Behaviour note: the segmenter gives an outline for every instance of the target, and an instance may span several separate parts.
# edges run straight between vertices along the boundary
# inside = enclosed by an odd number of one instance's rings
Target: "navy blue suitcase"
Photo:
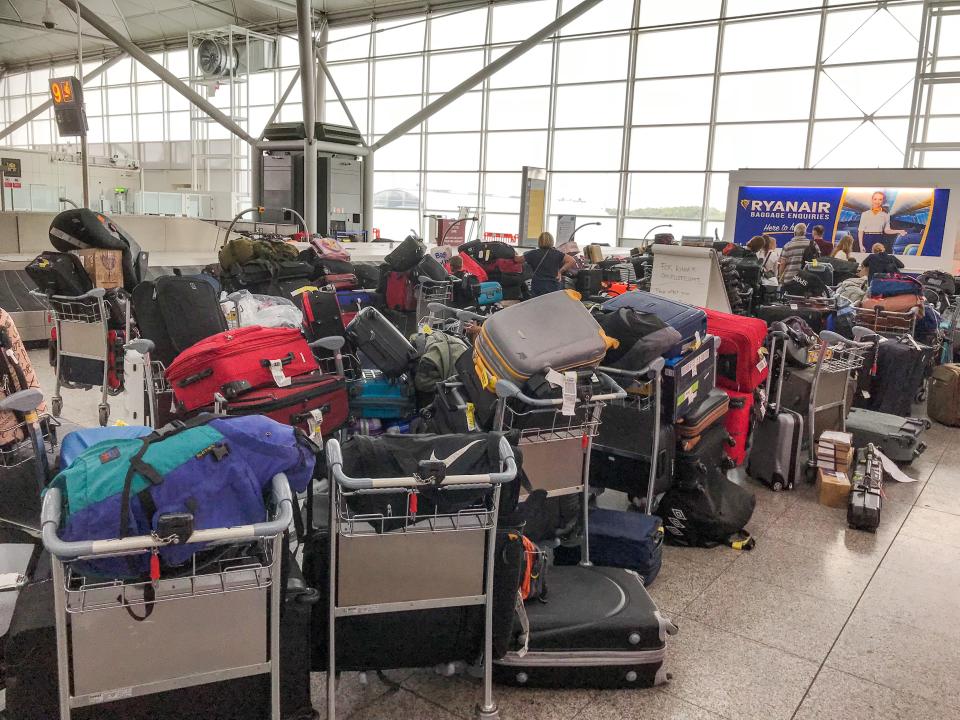
[[[706,313],[700,308],[681,303],[639,290],[634,290],[622,294],[603,303],[602,311],[614,311],[624,307],[652,314],[679,332],[682,339],[680,343],[663,354],[666,359],[682,354],[696,345],[707,336],[707,322]]]
[[[634,571],[642,577],[645,587],[650,587],[661,568],[664,533],[661,517],[636,512],[601,508],[590,508],[588,521],[590,552],[590,559],[593,564],[599,566],[621,568]],[[570,546],[558,546],[554,552],[554,563],[558,565],[571,565],[579,563],[581,555],[580,544]]]

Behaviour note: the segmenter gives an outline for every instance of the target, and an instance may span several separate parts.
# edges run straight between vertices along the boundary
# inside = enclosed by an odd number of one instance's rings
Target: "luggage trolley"
[[[186,538],[146,535],[113,540],[65,541],[58,536],[63,500],[60,488],[50,488],[44,497],[41,520],[43,545],[51,554],[55,610],[60,720],[69,720],[73,709],[149,694],[261,674],[270,674],[270,720],[280,720],[279,632],[282,537],[293,519],[292,497],[287,478],[282,473],[273,477],[272,488],[275,516],[270,521],[239,527],[197,530]],[[180,541],[256,548],[253,552],[205,567],[195,553],[190,574],[156,581],[101,581],[84,575],[83,560],[153,552],[159,547]]]
[[[103,288],[95,288],[84,294],[76,297],[52,295],[48,297],[37,292],[49,305],[53,318],[56,335],[56,374],[54,395],[51,399],[51,409],[54,417],[59,417],[62,410],[61,387],[90,387],[76,385],[64,379],[63,358],[68,357],[102,364],[101,399],[98,409],[100,426],[106,426],[110,413],[108,396],[120,391],[112,391],[109,383],[110,367],[110,327],[111,313],[105,298],[106,292]],[[129,339],[130,319],[130,303],[125,301],[123,310],[125,337]]]
[[[648,514],[652,515],[658,476],[662,464],[670,462],[666,457],[661,457],[661,435],[662,375],[666,360],[659,356],[642,369],[634,371],[608,367],[600,368],[603,372],[615,378],[625,389],[625,397],[612,401],[605,410],[608,421],[610,412],[616,413],[615,427],[607,426],[611,448],[620,453],[636,453],[636,459],[640,458],[639,450],[646,438],[639,437],[643,427],[639,421],[641,416],[648,414],[652,421],[652,435],[650,439],[649,474],[647,478],[624,479],[625,487],[636,483],[635,488],[642,488],[645,481],[647,485],[646,491],[641,494],[627,490],[628,500]],[[664,468],[664,472],[672,477],[672,470]]]
[[[500,715],[492,694],[493,578],[498,506],[501,485],[516,478],[517,467],[511,447],[504,437],[499,441],[501,472],[477,475],[445,475],[445,462],[421,461],[418,473],[411,477],[377,478],[350,478],[344,472],[340,444],[333,438],[326,445],[330,500],[330,523],[327,718],[336,719],[336,619],[341,617],[446,607],[484,605],[483,700],[477,711],[478,719],[495,720]],[[439,500],[434,511],[417,514],[418,500],[427,488],[433,493],[471,489],[483,493],[480,502],[454,511],[444,510]],[[356,512],[351,507],[351,497],[399,492],[406,504],[396,513]],[[429,553],[435,562],[421,562]]]
[[[577,382],[572,394],[567,387],[562,398],[534,398],[524,394],[512,381],[497,379],[495,390],[499,399],[493,425],[502,432],[516,431],[519,435],[519,446],[523,452],[525,473],[535,489],[544,489],[549,497],[580,493],[582,498],[583,530],[581,540],[581,564],[589,565],[589,535],[588,531],[590,459],[593,441],[599,430],[602,409],[606,403],[625,398],[627,393],[606,374],[600,371],[574,373]]]
[[[44,397],[38,388],[29,388],[12,394],[0,400],[0,411],[14,412],[22,417],[22,421],[10,429],[16,440],[0,447],[0,472],[3,476],[0,486],[0,523],[17,529],[32,537],[40,538],[40,529],[38,522],[40,506],[40,494],[50,478],[49,456],[55,454],[58,444],[57,431],[60,422],[39,410]],[[14,471],[33,463],[33,472]]]
[[[879,307],[868,309],[857,307],[854,311],[854,324],[871,330],[880,334],[891,336],[900,336],[906,334],[913,335],[915,330],[917,317],[914,312],[900,312],[886,311]]]
[[[820,343],[809,350],[816,353],[816,359],[813,370],[809,404],[805,421],[808,431],[809,453],[807,464],[807,481],[813,481],[816,475],[817,461],[816,453],[818,425],[816,421],[818,413],[835,408],[839,409],[839,431],[845,431],[847,395],[849,388],[848,379],[851,373],[858,370],[863,366],[865,357],[874,347],[874,342],[860,342],[848,339],[831,331],[822,331],[819,337]],[[842,388],[839,397],[835,395],[821,404],[818,400],[818,390],[825,388],[835,390],[838,385]]]
[[[435,321],[442,322],[444,315],[434,315],[433,305],[439,305],[444,306],[453,301],[453,279],[435,280],[425,276],[419,276],[416,291],[417,298],[416,317],[419,326],[428,325],[432,326]]]

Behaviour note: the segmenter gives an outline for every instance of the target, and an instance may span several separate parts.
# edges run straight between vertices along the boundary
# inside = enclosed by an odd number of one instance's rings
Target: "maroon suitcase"
[[[240,394],[226,404],[223,411],[230,415],[263,414],[281,423],[299,427],[311,435],[310,419],[319,420],[321,435],[326,436],[340,428],[348,418],[348,395],[345,380],[339,376],[310,373],[292,379],[290,385],[281,388],[273,384],[265,384]],[[313,411],[319,411],[320,415],[314,416]]]
[[[349,274],[344,273],[340,274],[328,274],[324,276],[324,285],[333,285],[336,290],[350,290],[358,288],[358,280],[355,274]]]

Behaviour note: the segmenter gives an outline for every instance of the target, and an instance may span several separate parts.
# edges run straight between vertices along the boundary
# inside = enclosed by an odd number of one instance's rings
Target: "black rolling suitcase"
[[[817,309],[786,304],[761,305],[755,309],[755,315],[769,325],[775,322],[780,322],[790,317],[801,317],[814,331],[818,333],[827,328],[827,320],[834,311],[827,309]]]
[[[219,292],[215,278],[204,275],[186,276],[172,275],[140,283],[133,293],[132,300],[141,336],[154,342],[155,346],[153,357],[166,365],[171,363],[175,356],[199,341],[229,329],[219,301]]]
[[[21,590],[5,643],[4,658],[6,689],[5,720],[51,720],[59,717],[57,682],[57,653],[54,620],[54,603],[49,558],[44,554],[32,581]],[[111,701],[72,710],[74,720],[172,720],[176,718],[203,718],[207,720],[262,720],[269,715],[270,684],[268,675],[259,675]],[[309,648],[311,616],[317,595],[305,587],[294,558],[285,561],[286,592],[281,610],[280,633],[280,667],[281,715],[284,720],[309,720],[316,717],[310,701]]]
[[[72,296],[82,295],[92,289],[92,283],[79,257],[71,253],[49,252],[45,251],[36,257],[25,269],[26,273],[34,282],[41,291],[49,295]]]
[[[932,369],[932,363],[935,352],[933,347],[916,342],[912,337],[906,336],[896,340],[887,340],[880,343],[877,350],[874,374],[870,377],[868,397],[863,401],[858,401],[858,405],[870,410],[906,417],[912,415],[912,406],[920,398],[928,372]]]
[[[853,528],[875,533],[880,523],[883,495],[882,485],[883,477],[882,465],[868,448],[858,452],[857,471],[854,484],[848,497],[847,518],[848,525]]]
[[[306,290],[293,296],[293,302],[303,311],[304,321],[304,326],[308,340],[312,341],[325,337],[343,336],[345,331],[340,305],[336,291],[322,290]]]
[[[425,249],[421,240],[413,236],[409,236],[384,257],[384,262],[389,266],[392,271],[399,272],[406,272],[413,269],[421,260],[424,255]]]
[[[409,371],[418,354],[406,338],[379,311],[372,307],[364,307],[346,327],[346,337],[361,351],[388,377],[398,377]]]
[[[604,278],[604,270],[597,268],[584,268],[579,270],[576,276],[575,285],[576,290],[585,296],[597,295],[602,290],[602,282]]]
[[[751,477],[764,483],[776,491],[793,488],[801,476],[801,453],[803,442],[804,424],[803,415],[793,410],[781,407],[780,399],[782,387],[778,381],[775,395],[771,394],[774,372],[768,374],[767,395],[770,401],[764,409],[763,416],[754,431],[753,444],[755,451],[750,453],[747,470]],[[780,370],[776,376],[782,379],[786,366],[787,354],[780,348]],[[770,349],[771,357],[776,357],[777,338],[773,338]]]
[[[819,277],[825,286],[834,286],[834,269],[832,264],[822,262],[818,260],[806,263],[804,270],[814,275]]]
[[[425,254],[416,266],[416,275],[418,278],[422,276],[434,281],[443,281],[449,279],[450,275],[439,261],[431,254]]]
[[[665,683],[670,678],[664,666],[667,636],[677,633],[677,628],[662,615],[647,592],[639,575],[629,570],[592,566],[555,566],[550,569],[548,602],[529,602],[524,606],[530,629],[526,638],[521,638],[523,650],[512,650],[494,663],[494,681],[508,685],[556,688],[620,688],[649,687]]]
[[[648,489],[652,443],[652,420],[650,412],[641,413],[629,406],[610,405],[605,408],[598,435],[592,444],[589,482],[592,487],[603,488],[625,492],[633,499],[645,500]],[[671,485],[674,470],[675,442],[673,425],[661,423],[654,497],[662,495]]]

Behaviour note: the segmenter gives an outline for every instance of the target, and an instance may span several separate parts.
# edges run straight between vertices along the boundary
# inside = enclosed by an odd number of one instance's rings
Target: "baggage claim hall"
[[[0,720],[956,720],[960,708],[960,0],[0,0]]]

